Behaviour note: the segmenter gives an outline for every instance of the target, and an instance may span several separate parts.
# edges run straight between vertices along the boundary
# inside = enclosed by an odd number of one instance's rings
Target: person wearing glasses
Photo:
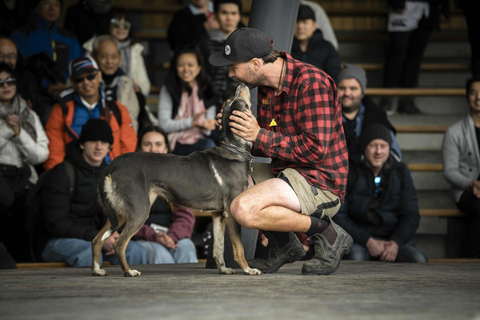
[[[46,160],[49,154],[48,139],[38,116],[35,112],[28,107],[26,102],[18,92],[13,69],[7,63],[0,63],[0,170],[15,198],[14,202],[7,207],[0,205],[0,242],[4,243],[8,250],[17,261],[29,261],[28,238],[25,229],[25,199],[28,189],[37,182],[38,176],[33,166]]]
[[[49,146],[50,154],[43,167],[48,170],[64,160],[65,152],[65,147],[70,141],[75,140],[80,136],[83,125],[91,118],[100,118],[108,121],[113,131],[114,139],[111,150],[105,159],[107,163],[123,153],[135,151],[137,139],[135,130],[127,108],[117,101],[106,101],[105,95],[100,86],[102,75],[96,62],[89,55],[75,59],[70,62],[70,77],[73,87],[62,92],[59,97],[59,101],[53,107],[45,128],[50,142]]]
[[[418,201],[411,176],[407,167],[394,152],[391,152],[392,138],[389,129],[382,124],[378,123],[369,126],[362,135],[360,145],[363,154],[362,158],[354,157],[350,159],[349,173],[347,181],[347,192],[345,201],[333,219],[353,237],[354,243],[349,253],[345,255],[345,259],[361,261],[376,260],[394,262],[427,262],[426,256],[413,245],[412,239],[419,225],[420,219]]]

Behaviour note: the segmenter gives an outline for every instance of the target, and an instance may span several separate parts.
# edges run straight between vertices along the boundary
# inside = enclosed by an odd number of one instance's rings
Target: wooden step
[[[62,268],[69,267],[71,266],[64,262],[36,262],[32,263],[17,263],[17,268],[20,269],[30,269],[49,268]],[[102,266],[112,266],[111,262],[107,261],[104,261]]]
[[[441,72],[452,71],[469,71],[470,67],[468,63],[424,63],[420,66],[422,71],[437,71]],[[378,63],[355,63],[366,71],[383,71],[384,67],[384,64]]]
[[[411,171],[427,171],[442,172],[443,170],[443,165],[441,164],[407,164],[408,169]]]
[[[472,258],[473,259],[452,258],[454,259],[428,259],[428,262],[431,263],[480,263],[480,259],[476,259]]]
[[[467,91],[463,88],[366,88],[366,95],[377,96],[465,96]]]
[[[465,217],[465,214],[460,211],[461,210],[455,209],[420,209],[420,216],[423,217],[441,217],[450,218],[448,217],[454,218],[458,218]]]
[[[397,130],[397,133],[445,133],[449,126],[443,125],[395,125],[395,129]]]

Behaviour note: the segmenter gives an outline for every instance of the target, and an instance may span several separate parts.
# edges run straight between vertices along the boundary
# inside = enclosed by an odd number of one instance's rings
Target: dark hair
[[[167,134],[164,130],[157,126],[156,126],[151,125],[146,127],[139,133],[137,143],[136,151],[140,151],[141,149],[141,145],[143,138],[147,133],[151,132],[155,132],[160,133],[164,137],[166,145],[167,145],[167,150],[170,151],[170,147]]]
[[[181,96],[184,89],[191,95],[192,90],[190,86],[182,81],[178,75],[177,70],[177,65],[179,57],[184,54],[194,54],[201,69],[196,78],[197,83],[199,88],[198,93],[200,99],[204,100],[206,91],[210,87],[206,77],[203,62],[203,57],[198,47],[192,46],[185,46],[176,48],[175,54],[170,64],[170,68],[166,78],[165,85],[172,99],[173,104],[172,113],[172,119],[176,116],[180,102]],[[205,102],[205,108],[209,107]]]
[[[219,13],[218,12],[220,5],[225,4],[231,4],[229,3],[235,4],[238,6],[240,15],[242,14],[242,2],[239,0],[215,0],[214,3],[214,12],[217,13]]]
[[[468,96],[472,85],[476,82],[480,82],[480,76],[476,76],[472,77],[473,78],[467,80],[466,87],[466,95]]]
[[[265,65],[267,63],[273,63],[277,58],[281,56],[280,52],[276,50],[272,50],[269,54],[260,58],[264,61]],[[273,46],[273,40],[271,40],[272,44]]]
[[[110,19],[107,25],[107,30],[104,30],[104,34],[109,34],[110,36],[111,23],[111,19],[115,19],[120,20],[123,18],[126,21],[130,22],[131,24],[131,28],[129,30],[129,34],[127,38],[125,40],[131,39],[131,44],[134,44],[136,41],[135,37],[134,26],[131,22],[131,18],[129,13],[125,8],[121,7],[116,7],[111,11],[110,15]]]
[[[9,73],[12,76],[14,76],[14,71],[8,64],[4,62],[0,62],[0,73],[3,72]]]

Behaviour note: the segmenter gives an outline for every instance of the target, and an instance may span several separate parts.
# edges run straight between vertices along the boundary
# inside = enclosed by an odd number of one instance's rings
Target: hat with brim
[[[272,52],[273,48],[272,49],[273,40],[259,30],[251,28],[240,28],[230,34],[225,43],[224,50],[210,55],[209,60],[210,64],[214,66],[227,66],[239,62],[249,61],[254,58],[260,58],[265,56]]]

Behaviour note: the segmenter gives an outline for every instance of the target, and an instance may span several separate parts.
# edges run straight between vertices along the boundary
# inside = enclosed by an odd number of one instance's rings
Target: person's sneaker
[[[321,233],[314,234],[310,238],[314,246],[315,254],[315,258],[305,263],[302,268],[302,274],[307,275],[327,275],[331,274],[337,270],[344,255],[348,253],[353,243],[353,238],[344,230],[329,218],[326,217],[322,219],[328,219],[330,223],[328,227]]]
[[[293,232],[284,233],[276,232],[270,232],[266,231],[264,233],[268,240],[267,252],[264,258],[256,258],[249,261],[248,262],[249,267],[257,269],[264,273],[273,273],[279,270],[280,267],[287,263],[292,263],[302,258],[306,253],[305,249],[297,237]],[[279,247],[276,237],[280,236],[288,236],[288,243],[281,247]]]
[[[407,114],[411,115],[420,114],[422,113],[419,108],[415,105],[414,99],[411,97],[401,97],[398,102],[398,104],[397,111],[402,114]]]

